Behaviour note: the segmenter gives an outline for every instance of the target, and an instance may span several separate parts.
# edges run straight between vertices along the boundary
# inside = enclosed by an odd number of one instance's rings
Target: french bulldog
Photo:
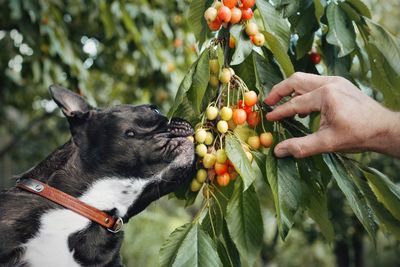
[[[119,217],[125,222],[146,208],[150,203],[175,190],[179,185],[188,181],[192,174],[195,160],[193,143],[186,137],[193,134],[193,128],[186,121],[176,118],[169,120],[159,112],[155,105],[121,105],[103,109],[93,108],[79,95],[54,84],[49,90],[52,97],[68,120],[71,134],[71,139],[30,170],[18,177],[21,182],[27,179],[36,179],[112,216]],[[0,193],[0,266],[48,267],[75,266],[122,266],[119,253],[124,232],[112,233],[102,226],[66,208],[47,199],[16,187]]]

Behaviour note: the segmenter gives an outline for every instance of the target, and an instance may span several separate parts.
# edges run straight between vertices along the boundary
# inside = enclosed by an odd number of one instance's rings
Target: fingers
[[[321,105],[321,90],[316,90],[309,93],[303,95],[297,96],[293,98],[287,102],[275,108],[274,110],[267,114],[267,120],[272,121],[280,120],[287,117],[291,117],[297,114],[304,116],[314,111],[320,111]]]
[[[280,143],[275,147],[274,152],[277,157],[282,157],[293,156],[296,158],[301,158],[308,157],[314,155],[328,152],[332,152],[334,149],[334,140],[329,140],[329,136],[327,131],[319,131],[315,133],[304,137],[294,138],[289,139],[285,140]]]
[[[278,103],[283,97],[290,95],[294,92],[297,94],[303,94],[307,92],[311,91],[324,85],[331,82],[336,77],[330,76],[322,76],[308,73],[296,72],[291,76],[287,79],[279,83],[274,86],[269,94],[264,101],[268,105],[274,105]]]

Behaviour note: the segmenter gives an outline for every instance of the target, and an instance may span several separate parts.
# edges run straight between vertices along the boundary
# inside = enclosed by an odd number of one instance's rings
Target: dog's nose
[[[168,125],[167,131],[177,137],[186,137],[194,134],[194,130],[192,126],[186,121],[182,119],[178,118],[172,118],[169,124]]]

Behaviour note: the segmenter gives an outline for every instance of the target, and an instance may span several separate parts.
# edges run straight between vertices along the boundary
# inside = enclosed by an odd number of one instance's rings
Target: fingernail
[[[281,157],[286,157],[290,155],[288,149],[284,146],[276,146],[274,150],[275,155],[278,157],[283,158]]]

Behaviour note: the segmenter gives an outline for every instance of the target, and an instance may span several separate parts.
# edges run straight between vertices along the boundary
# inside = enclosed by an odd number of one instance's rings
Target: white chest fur
[[[67,209],[60,209],[51,211],[43,215],[40,220],[40,227],[38,232],[34,237],[24,244],[25,250],[23,261],[28,262],[31,267],[51,267],[55,266],[62,267],[70,267],[81,266],[73,259],[73,253],[68,246],[68,237],[72,234],[85,228],[89,225],[89,220]],[[141,193],[146,185],[152,180],[148,179],[123,179],[112,177],[99,180],[90,187],[79,199],[86,203],[95,207],[101,210],[110,210],[116,207],[118,216],[123,216],[127,213],[128,208],[137,198]]]

